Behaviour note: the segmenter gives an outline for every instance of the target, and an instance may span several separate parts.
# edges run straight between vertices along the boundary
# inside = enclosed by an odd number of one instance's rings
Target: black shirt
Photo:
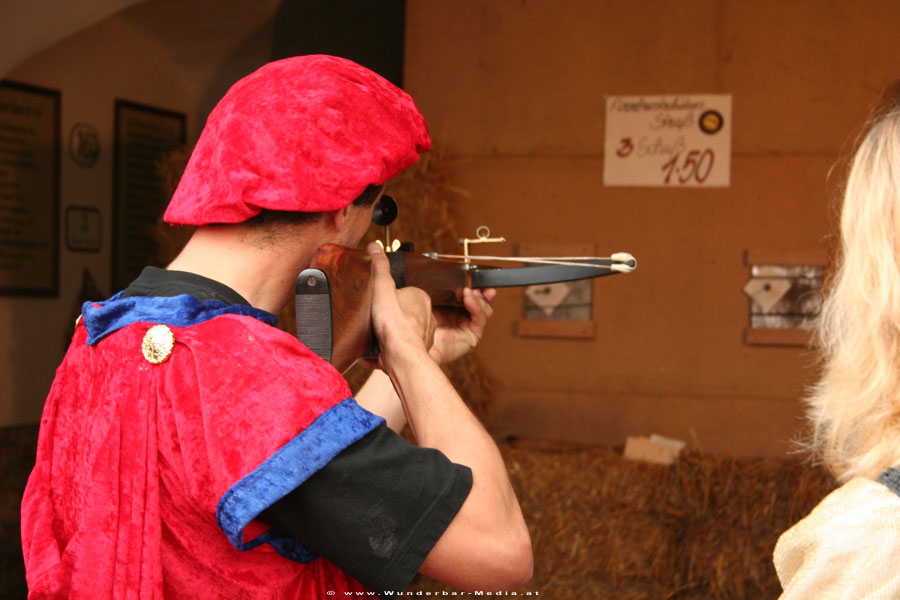
[[[425,558],[459,510],[472,487],[472,474],[468,467],[452,463],[439,451],[414,446],[382,424],[345,450],[297,488],[262,512],[259,518],[328,559],[375,593],[402,591],[415,575]],[[196,274],[146,267],[138,278],[123,292],[123,296],[172,296],[188,294],[201,301],[216,300],[229,304],[250,304],[228,286]]]

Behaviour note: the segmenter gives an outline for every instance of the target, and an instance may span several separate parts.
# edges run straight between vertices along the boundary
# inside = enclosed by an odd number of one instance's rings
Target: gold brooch
[[[147,361],[154,364],[158,364],[164,362],[170,355],[174,346],[174,334],[168,326],[159,324],[154,326],[147,330],[142,343],[142,351],[143,355]]]

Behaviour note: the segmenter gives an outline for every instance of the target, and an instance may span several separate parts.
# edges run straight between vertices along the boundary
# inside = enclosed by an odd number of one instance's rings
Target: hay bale
[[[500,446],[531,533],[535,557],[534,579],[522,591],[540,591],[543,596],[562,600],[588,598],[754,599],[775,597],[781,592],[770,557],[778,536],[811,509],[835,484],[827,472],[792,460],[724,458],[689,449],[671,466],[628,461],[610,447],[519,439]],[[420,576],[409,590],[440,591],[454,589]]]
[[[163,222],[163,215],[160,214],[153,232],[153,237],[156,244],[156,252],[151,261],[154,265],[164,266],[170,263],[178,254],[187,242],[196,227],[181,225],[173,226]],[[189,160],[191,152],[187,147],[179,147],[160,158],[155,166],[158,175],[160,176],[166,197],[171,198],[175,191]]]

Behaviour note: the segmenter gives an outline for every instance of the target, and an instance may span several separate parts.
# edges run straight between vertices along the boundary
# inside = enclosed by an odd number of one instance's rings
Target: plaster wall
[[[123,99],[190,114],[195,103],[177,66],[159,44],[126,21],[113,16],[40,52],[8,73],[4,78],[61,91],[61,113],[60,218],[62,223],[67,205],[98,207],[102,218],[102,246],[99,252],[73,252],[66,248],[64,226],[60,228],[60,273],[59,296],[50,298],[0,297],[0,380],[3,384],[3,398],[0,402],[0,425],[13,425],[37,422],[55,370],[62,358],[78,312],[77,305],[84,269],[88,269],[100,289],[106,294],[110,293],[114,115],[114,99]],[[68,135],[75,123],[89,123],[98,130],[101,148],[98,162],[92,167],[79,166],[67,152]]]

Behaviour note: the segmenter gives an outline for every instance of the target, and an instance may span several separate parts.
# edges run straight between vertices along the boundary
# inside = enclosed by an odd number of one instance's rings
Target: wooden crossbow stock
[[[385,227],[385,250],[391,266],[391,274],[397,287],[414,286],[426,291],[435,307],[462,307],[462,288],[480,289],[556,283],[630,272],[636,268],[636,259],[628,253],[617,253],[607,257],[519,257],[481,256],[469,254],[469,245],[506,241],[502,237],[492,237],[487,227],[479,227],[476,238],[462,239],[463,255],[451,255],[432,253],[418,254],[396,240],[391,242],[388,226],[397,216],[397,204],[388,196],[383,196],[373,213],[373,222]],[[370,257],[363,251],[327,243],[318,249],[310,267],[301,272],[297,280],[295,302],[298,340],[343,372],[358,359],[377,357],[378,347],[371,326],[372,283]],[[511,268],[478,266],[484,262],[511,262],[529,265]]]

